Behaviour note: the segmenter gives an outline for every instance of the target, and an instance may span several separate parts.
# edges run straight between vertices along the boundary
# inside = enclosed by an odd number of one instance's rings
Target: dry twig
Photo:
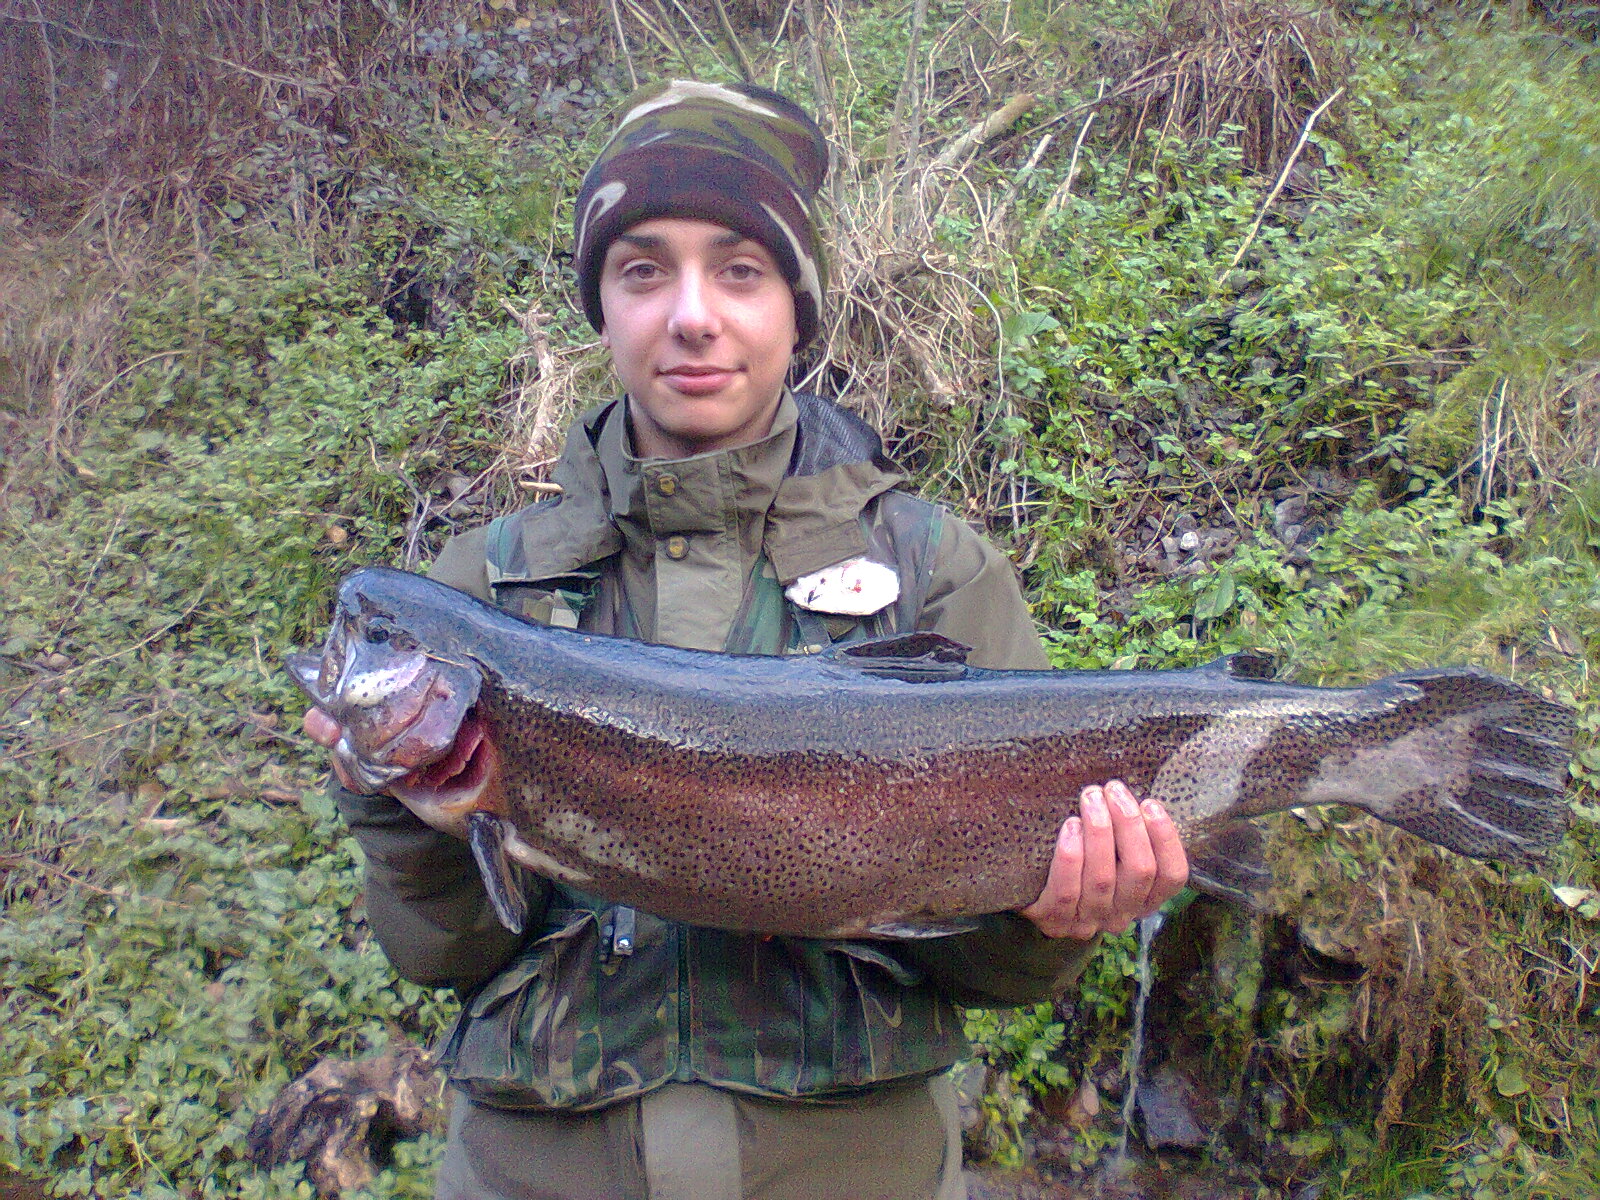
[[[1300,154],[1307,142],[1316,121],[1343,93],[1345,89],[1342,85],[1328,96],[1307,118],[1301,130],[1300,136],[1286,160],[1273,187],[1264,201],[1251,228],[1230,262],[1227,270],[1232,270],[1242,259],[1258,233],[1270,208],[1281,192]]]

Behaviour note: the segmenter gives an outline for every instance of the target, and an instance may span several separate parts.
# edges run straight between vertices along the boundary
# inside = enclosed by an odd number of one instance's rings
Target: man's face
[[[615,371],[630,398],[635,450],[642,457],[677,458],[761,440],[771,429],[797,338],[793,296],[772,254],[761,244],[709,221],[669,217],[648,220],[633,226],[609,245],[601,272],[602,343],[611,351]]]

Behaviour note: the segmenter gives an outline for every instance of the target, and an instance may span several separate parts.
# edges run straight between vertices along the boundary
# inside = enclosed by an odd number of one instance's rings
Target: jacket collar
[[[559,499],[525,510],[520,525],[527,581],[545,580],[590,569],[623,549],[627,540],[762,521],[761,547],[783,583],[865,552],[867,545],[858,515],[870,500],[904,479],[883,456],[877,436],[860,417],[814,395],[785,393],[769,437],[750,445],[674,460],[634,458],[625,420],[626,397],[600,405],[583,414],[570,431],[552,478],[563,489]],[[666,473],[674,476],[673,490],[693,502],[662,506],[660,479]],[[654,495],[646,502],[645,488],[654,486]],[[715,484],[715,505],[707,502]]]

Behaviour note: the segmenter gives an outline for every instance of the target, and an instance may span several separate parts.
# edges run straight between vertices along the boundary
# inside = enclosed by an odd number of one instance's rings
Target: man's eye
[[[657,264],[649,262],[636,262],[623,267],[622,274],[625,279],[637,281],[646,281],[656,278],[660,270]]]
[[[759,279],[763,273],[759,267],[754,264],[746,263],[732,263],[726,268],[730,277],[737,282],[749,282]]]

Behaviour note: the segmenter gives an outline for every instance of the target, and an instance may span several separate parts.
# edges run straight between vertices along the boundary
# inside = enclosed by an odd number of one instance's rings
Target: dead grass
[[[1303,0],[1174,0],[1161,23],[1136,35],[1107,38],[1099,66],[1112,81],[1160,66],[1160,72],[1106,116],[1105,129],[1122,142],[1137,143],[1147,130],[1158,130],[1162,139],[1190,140],[1217,137],[1233,126],[1246,169],[1269,174],[1281,165],[1311,110],[1342,83],[1350,65],[1340,42],[1349,33],[1329,6]]]
[[[81,470],[72,460],[84,420],[107,395],[121,371],[120,328],[126,295],[150,269],[142,247],[132,244],[109,254],[106,242],[72,235],[23,240],[0,252],[0,398],[0,446],[4,450],[0,476],[0,503],[24,502],[41,478],[61,470]]]
[[[1364,974],[1356,988],[1351,1045],[1360,1047],[1368,1070],[1385,1081],[1372,1122],[1381,1140],[1419,1114],[1464,1105],[1485,1121],[1498,1122],[1514,1108],[1524,1127],[1559,1139],[1573,1135],[1567,1083],[1580,1079],[1597,1052],[1596,1036],[1581,1012],[1600,984],[1592,939],[1580,917],[1551,896],[1548,886],[1524,887],[1516,875],[1447,854],[1368,818],[1359,817],[1332,832],[1342,852],[1310,854],[1300,847],[1277,859],[1287,879],[1282,894],[1298,896],[1296,921],[1320,929],[1325,940],[1351,948]],[[1345,873],[1316,867],[1351,860],[1382,866]],[[1511,1063],[1527,1090],[1496,1073]]]
[[[524,333],[524,343],[507,363],[507,385],[495,415],[493,442],[500,448],[489,477],[505,483],[493,506],[498,510],[511,510],[554,490],[549,476],[560,452],[565,431],[579,412],[610,397],[616,388],[599,341],[554,348],[548,330],[549,316],[536,302],[523,311],[505,305]]]
[[[1563,483],[1600,471],[1600,363],[1566,364],[1550,368],[1540,378],[1506,379],[1479,398],[1476,466],[1472,484],[1474,503],[1479,504],[1529,483],[1536,485],[1543,503],[1552,501]]]

